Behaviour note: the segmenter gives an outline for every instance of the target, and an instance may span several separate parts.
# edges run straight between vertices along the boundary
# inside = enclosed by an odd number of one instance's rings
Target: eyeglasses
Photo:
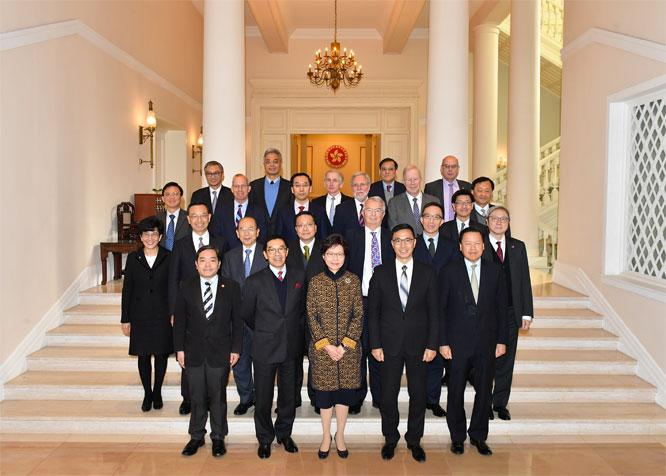
[[[246,184],[239,184],[241,185],[235,184],[237,185],[232,185],[231,189],[247,189],[248,187],[248,185]]]
[[[456,201],[455,204],[459,206],[471,206],[472,204],[472,202],[470,201]]]
[[[500,222],[503,224],[510,222],[508,217],[501,216],[503,217],[494,216],[491,216],[487,218],[489,219],[487,220],[494,222]]]
[[[267,164],[278,164],[280,163],[280,159],[265,159],[264,163]]]
[[[254,227],[244,227],[242,228],[238,228],[238,231],[242,233],[247,232],[252,233],[257,229]]]
[[[326,252],[325,255],[326,256],[330,258],[342,258],[346,255],[342,252],[338,252],[336,253],[330,252]]]
[[[205,172],[205,175],[209,177],[218,176],[219,176],[223,173],[219,171],[215,171],[217,172]]]
[[[383,172],[395,171],[395,168],[393,167],[382,167],[380,170]]]
[[[394,244],[398,245],[398,246],[404,243],[405,244],[410,245],[414,242],[414,238],[405,238],[403,239],[397,238],[392,240]]]
[[[447,169],[455,169],[459,167],[459,165],[457,164],[442,164],[442,166],[440,167]]]
[[[294,227],[298,229],[307,228],[311,228],[315,226],[315,224],[313,223],[302,223],[294,225],[296,226]]]
[[[274,254],[279,253],[281,254],[285,252],[287,248],[283,246],[279,246],[281,247],[273,247],[267,248],[266,252],[270,255],[276,255]]]
[[[443,217],[440,215],[425,214],[421,217],[427,220],[429,219],[432,220],[441,220]]]
[[[142,233],[141,234],[141,238],[147,238],[145,239],[152,238],[157,238],[160,236],[158,232],[144,232]]]
[[[364,208],[363,211],[365,213],[374,214],[378,214],[383,213],[383,210],[379,208]]]
[[[188,215],[190,219],[194,220],[203,219],[207,219],[209,215],[206,213],[205,213],[198,215],[194,214],[192,215]]]

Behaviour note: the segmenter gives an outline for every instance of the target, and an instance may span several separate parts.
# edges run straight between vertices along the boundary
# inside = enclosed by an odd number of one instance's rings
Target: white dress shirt
[[[315,245],[315,242],[316,238],[313,238],[311,242],[310,243],[306,243],[299,239],[299,243],[302,254],[305,255],[305,251],[304,246],[308,246],[310,257],[312,256],[313,249]]]
[[[170,221],[171,220],[170,215],[174,215],[174,236],[178,225],[179,214],[181,210],[179,207],[178,209],[173,212],[169,212],[168,210],[165,210],[166,214],[166,226],[164,231],[165,235],[169,225]]]
[[[199,235],[195,232],[193,230],[192,234],[192,238],[195,250],[199,250],[199,238],[201,237],[203,242],[203,246],[205,246],[209,245],[210,241],[210,235],[207,229],[202,236]]]
[[[234,221],[235,219],[238,211],[238,207],[241,206],[241,213],[243,218],[245,217],[247,208],[248,206],[249,200],[245,200],[245,202],[244,203],[240,203],[235,200],[234,201]]]
[[[469,227],[470,225],[470,218],[468,218],[465,222],[460,221],[457,216],[456,219],[456,224],[458,232],[458,236],[460,234],[461,230],[461,226],[464,222],[465,227],[464,226],[465,229]]]
[[[411,284],[412,277],[414,265],[414,261],[410,257],[410,261],[406,263],[403,263],[397,259],[395,261],[397,280],[398,289],[400,288],[400,284],[401,278],[403,271],[403,266],[407,266],[406,272],[408,285],[407,288],[409,293],[409,291]]]
[[[329,194],[327,194],[326,199],[326,212],[330,222],[330,216],[331,202],[333,202],[335,207],[337,207],[341,202],[342,193],[339,193],[334,197]]]
[[[256,240],[255,243],[250,247],[249,248],[244,245],[243,245],[242,261],[244,265],[245,261],[245,260],[247,256],[246,251],[246,250],[250,250],[249,258],[250,262],[250,266],[251,268],[255,255],[257,242],[256,244]]]
[[[479,259],[475,262],[470,262],[467,258],[463,258],[467,269],[468,278],[471,285],[472,270],[471,265],[476,264],[475,272],[480,291],[481,265],[481,259]]]
[[[205,285],[206,281],[211,283],[212,300],[214,306],[215,301],[217,292],[218,279],[218,275],[216,275],[211,278],[207,279],[201,276],[200,277],[200,283],[201,289],[202,301],[205,299],[204,296],[207,286]]]
[[[287,273],[286,265],[281,268],[277,268],[272,265],[268,264],[270,269],[273,273],[279,280],[278,273],[280,271],[282,271],[282,279],[284,280],[286,277],[286,271]]]
[[[373,273],[371,254],[371,250],[372,236],[371,231],[368,227],[364,227],[365,233],[365,249],[362,278],[362,296],[367,297],[369,289],[369,283]],[[375,230],[374,230],[379,247],[380,259],[383,259],[381,253],[381,225]]]
[[[309,206],[310,202],[309,200],[307,201],[303,204],[297,202],[297,200],[294,200],[294,209],[295,215],[299,215],[297,214],[300,213],[299,209],[302,205],[304,207],[303,210],[304,211],[309,211]]]
[[[417,205],[419,212],[419,216],[420,216],[422,208],[422,192],[419,191],[418,195],[415,197],[406,192],[406,194],[409,201],[410,209],[413,209],[413,205],[414,203],[413,199],[416,198],[417,200]]]

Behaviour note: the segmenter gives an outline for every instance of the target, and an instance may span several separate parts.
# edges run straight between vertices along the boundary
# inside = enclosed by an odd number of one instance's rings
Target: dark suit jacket
[[[169,260],[170,252],[161,246],[152,268],[147,263],[143,247],[133,252],[128,255],[124,272],[125,278],[122,289],[122,304],[121,323],[147,323],[151,321],[164,319],[168,320],[170,315],[168,311],[167,300],[167,282],[169,271]]]
[[[359,222],[359,213],[356,204],[356,200],[353,199],[342,203],[336,207],[336,211],[334,219],[334,223],[332,232],[344,235],[350,230],[353,230],[362,228]]]
[[[388,204],[389,199],[386,197],[383,185],[383,181],[379,180],[371,184],[370,189],[368,195],[369,197],[378,196],[384,200],[385,204]],[[394,180],[394,184],[393,197],[394,197],[402,193],[407,192],[404,184]]]
[[[219,277],[213,311],[209,319],[206,319],[203,303],[199,274],[183,282],[177,299],[173,329],[174,348],[176,352],[185,351],[185,367],[199,367],[205,362],[209,365],[216,368],[229,366],[230,353],[241,354],[243,331],[243,322],[241,318],[241,293],[238,283],[230,279]]]
[[[351,230],[347,233],[346,238],[348,242],[348,255],[346,258],[346,266],[349,271],[357,275],[362,282],[363,280],[363,269],[366,251],[365,244],[365,228],[360,228],[355,230]],[[391,232],[385,228],[381,228],[380,244],[380,248],[382,263],[393,262],[395,255],[391,242]]]
[[[316,198],[312,200],[312,203],[324,209],[328,219],[328,211],[326,207],[326,202],[327,194]],[[352,197],[340,193],[341,197],[341,200],[339,205],[353,199]],[[329,222],[330,230],[332,233],[332,226],[330,226],[330,220]],[[336,207],[336,214],[337,212],[337,205]]]
[[[388,224],[389,230],[399,224],[409,224],[413,229],[417,236],[421,235],[423,231],[421,223],[416,221],[414,216],[412,197],[405,193],[395,196],[391,200],[388,207]],[[442,203],[436,197],[423,193],[420,212],[422,212],[424,206],[429,203],[436,202]]]
[[[445,198],[443,194],[443,179],[439,179],[434,181],[427,184],[424,189],[424,193],[437,197],[443,206]],[[471,185],[468,181],[460,180],[456,179],[459,189],[471,190]]]
[[[213,210],[212,209],[212,203],[210,193],[210,187],[206,186],[193,192],[191,198],[190,203],[203,203],[207,205],[212,214]],[[221,202],[226,201],[233,198],[230,188],[223,185],[222,184],[219,190],[216,210]]]
[[[238,247],[242,244],[236,234],[236,211],[233,198],[231,200],[227,200],[222,203],[218,203],[213,219],[210,225],[210,231],[217,235],[225,238],[231,249]],[[254,217],[256,222],[260,230],[259,240],[263,242],[268,235],[268,231],[263,211],[255,204],[248,202],[245,217]]]
[[[461,259],[462,256],[460,252],[458,244],[451,241],[443,237],[441,231],[437,243],[434,259],[430,254],[428,247],[424,241],[424,237],[422,236],[417,238],[417,243],[413,255],[415,260],[423,262],[432,266],[438,275],[439,275],[443,266],[457,259]]]
[[[314,245],[310,251],[310,259],[306,262],[305,257],[301,250],[299,240],[298,240],[288,242],[289,253],[286,262],[288,269],[299,269],[305,271],[306,283],[306,291],[307,289],[307,285],[312,278],[326,269],[326,265],[321,254],[321,239],[315,239]]]
[[[510,281],[507,280],[507,285],[510,285],[510,290],[515,318],[518,326],[522,326],[522,316],[530,316],[534,317],[533,304],[533,300],[529,267],[525,245],[522,241],[506,236],[504,263],[501,263],[495,249],[497,244],[491,242],[491,236],[486,236],[484,240],[485,246],[483,257],[503,267],[508,266]]]
[[[294,201],[293,199],[287,204],[282,206],[277,212],[276,233],[282,236],[288,241],[298,240],[298,236],[295,230],[294,222],[296,214],[294,208]],[[316,238],[322,239],[329,235],[331,227],[325,210],[311,201],[309,205],[309,210],[314,214],[317,227]]]
[[[169,314],[173,315],[175,311],[177,297],[180,284],[184,281],[198,275],[195,264],[197,250],[195,247],[190,234],[175,243],[170,258],[170,264],[168,284],[168,294]],[[210,238],[208,243],[218,248],[222,260],[225,254],[229,249],[228,243],[224,237],[221,237],[209,232]]]
[[[305,273],[301,270],[287,267],[287,272],[285,277],[287,289],[285,310],[283,313],[274,282],[274,276],[272,270],[268,267],[249,276],[243,289],[242,315],[245,322],[254,332],[252,341],[251,356],[253,361],[263,364],[281,363],[291,359],[296,359],[303,355],[305,336]]]
[[[497,343],[507,344],[506,307],[506,285],[504,275],[500,267],[491,261],[482,259],[480,273],[478,303],[475,303],[464,259],[462,259],[453,261],[442,269],[439,280],[440,312],[440,345],[450,345],[454,358],[462,355],[467,356],[477,351],[494,353]]]
[[[368,299],[368,324],[370,349],[382,348],[385,354],[395,356],[406,354],[413,356],[422,355],[426,349],[438,350],[439,324],[437,286],[437,279],[435,271],[431,266],[415,260],[409,294],[405,311],[402,310],[396,273],[395,260],[390,260],[375,268],[370,284]]]
[[[187,212],[181,208],[176,223],[174,241],[174,243],[185,236],[190,236],[192,231],[187,218]],[[157,219],[161,221],[164,227],[164,232],[159,244],[164,247],[166,242],[166,235],[168,224],[167,210],[165,210],[154,215]]]
[[[234,280],[239,283],[242,291],[246,280],[245,275],[245,268],[244,264],[245,258],[244,246],[238,246],[225,253],[221,270],[221,275]],[[250,275],[268,266],[268,262],[265,258],[262,250],[263,246],[262,242],[257,241],[255,251],[250,270]]]
[[[454,219],[444,223],[440,228],[440,236],[443,235],[447,239],[455,243],[459,243],[459,232],[458,225],[455,218]],[[484,237],[488,234],[488,228],[480,223],[476,221],[474,215],[470,215],[470,226],[473,226],[481,231]]]
[[[291,182],[283,177],[280,177],[278,193],[272,215],[268,213],[268,209],[266,205],[264,189],[265,176],[254,180],[250,184],[251,188],[248,199],[262,210],[264,214],[264,221],[267,225],[266,236],[275,233],[277,222],[277,211],[282,206],[289,202],[292,197],[291,190]]]

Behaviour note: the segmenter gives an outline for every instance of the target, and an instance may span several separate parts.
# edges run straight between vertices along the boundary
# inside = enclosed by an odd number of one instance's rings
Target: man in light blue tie
[[[165,209],[154,216],[162,222],[166,231],[160,241],[160,245],[171,251],[175,242],[191,233],[191,228],[187,220],[187,214],[184,210],[180,208],[183,192],[183,190],[179,184],[175,182],[168,182],[162,189],[162,199]]]

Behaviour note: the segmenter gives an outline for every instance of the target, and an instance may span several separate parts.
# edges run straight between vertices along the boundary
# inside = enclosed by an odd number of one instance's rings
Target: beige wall
[[[201,123],[201,112],[77,35],[62,38],[0,52],[0,154],[1,158],[0,199],[5,205],[0,212],[0,221],[4,224],[0,239],[0,300],[3,304],[0,335],[0,362],[4,361],[87,266],[99,264],[99,242],[115,237],[115,204],[130,199],[135,192],[151,192],[153,178],[150,166],[138,164],[138,157],[147,158],[147,146],[138,145],[138,125],[144,122],[149,97],[154,101],[159,123],[160,115],[178,124],[193,138]],[[192,57],[200,57],[202,45],[174,40],[174,36],[198,38],[202,19],[190,2],[19,2],[3,2],[1,13],[3,31],[67,19],[80,19],[119,46],[128,48],[135,57],[194,97],[200,97],[201,65],[190,62]],[[184,64],[191,68],[186,74],[183,70]]]
[[[603,284],[600,279],[603,272],[602,252],[603,246],[606,158],[607,96],[666,73],[666,65],[619,49],[593,43],[563,59],[562,126],[559,210],[559,261],[581,267],[662,369],[666,371],[666,347],[663,340],[666,335],[666,309],[662,303]],[[571,32],[582,33],[595,26],[613,30],[636,37],[664,41],[665,2],[640,2],[611,2],[567,1],[565,6],[566,45],[577,38]],[[614,223],[606,223],[607,228],[613,229]]]

